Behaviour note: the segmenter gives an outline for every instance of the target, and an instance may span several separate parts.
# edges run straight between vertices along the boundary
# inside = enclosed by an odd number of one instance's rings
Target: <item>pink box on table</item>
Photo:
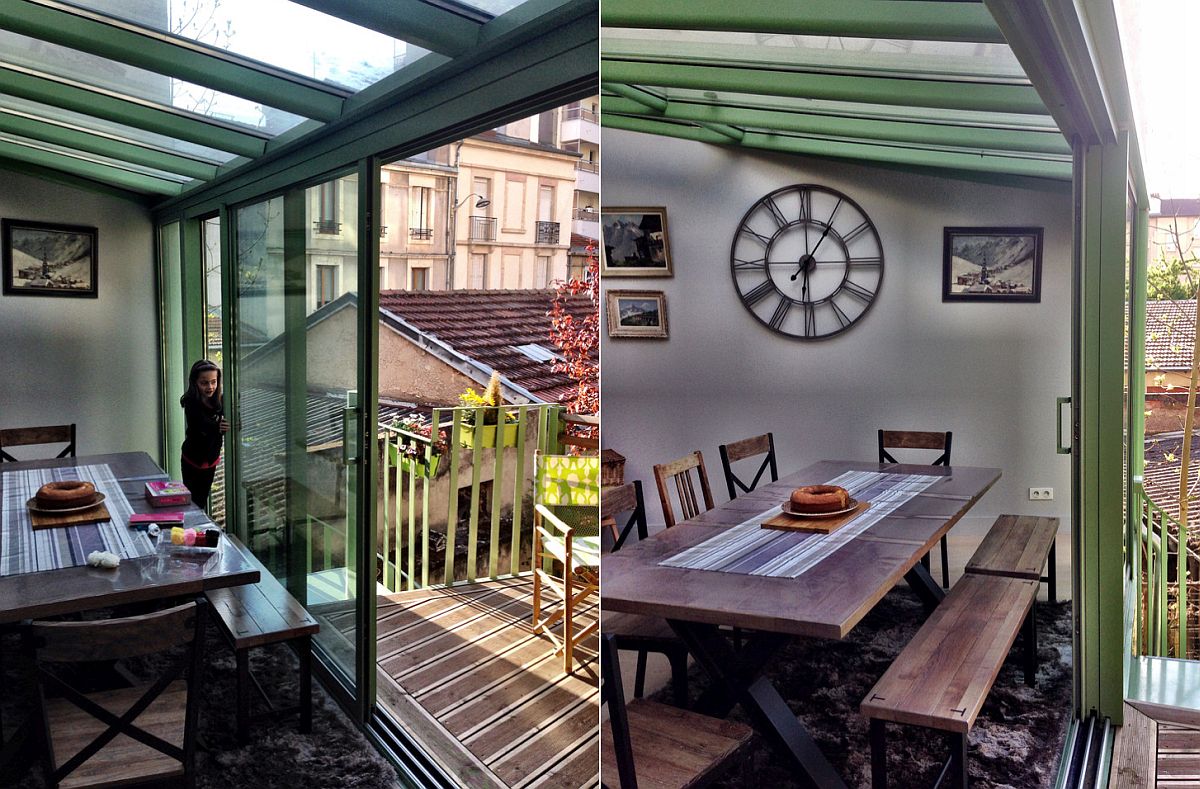
[[[148,481],[145,485],[145,497],[152,507],[161,507],[185,505],[191,501],[190,491],[181,481]]]

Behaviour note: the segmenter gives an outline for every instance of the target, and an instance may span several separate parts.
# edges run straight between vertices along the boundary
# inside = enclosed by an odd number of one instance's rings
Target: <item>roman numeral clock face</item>
[[[800,184],[779,189],[758,200],[746,213],[735,234],[731,249],[731,270],[737,292],[747,309],[762,323],[778,333],[804,340],[828,338],[846,331],[867,313],[881,287],[883,272],[883,250],[875,226],[855,201],[835,190],[816,185]]]

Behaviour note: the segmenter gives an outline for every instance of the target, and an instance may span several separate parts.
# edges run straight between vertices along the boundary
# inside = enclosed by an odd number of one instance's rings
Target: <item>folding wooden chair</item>
[[[600,470],[599,458],[594,456],[549,455],[535,452],[535,500],[533,550],[534,580],[532,614],[534,632],[546,634],[564,657],[564,672],[571,673],[574,647],[599,629],[599,618],[581,628],[577,628],[576,614],[588,598],[599,590],[600,540],[599,536]],[[541,618],[543,589],[552,591],[562,602],[562,607],[545,619]],[[561,508],[571,508],[577,525],[571,525],[555,511]],[[561,620],[563,624],[561,638],[550,627]]]
[[[202,597],[193,602],[159,612],[124,618],[82,622],[33,621],[28,631],[36,657],[41,719],[44,730],[44,767],[49,787],[113,786],[181,778],[187,787],[194,787],[194,761],[205,620],[208,602]],[[186,650],[154,682],[140,686],[88,693],[81,692],[51,667],[56,665],[121,659],[161,652],[186,645]]]
[[[8,453],[7,449],[18,446],[64,443],[68,444],[54,458],[76,457],[76,425],[72,423],[67,425],[46,426],[0,429],[0,462],[18,462],[19,459]]]
[[[948,466],[950,462],[952,439],[952,432],[914,431],[891,431],[880,429],[878,435],[879,463],[900,463],[887,449],[906,449],[942,452],[929,464],[935,466]],[[942,587],[948,589],[950,585],[949,578],[947,538],[944,534],[940,541],[940,547],[942,570]],[[931,566],[928,552],[921,560],[927,570]]]
[[[769,469],[771,482],[778,481],[778,474],[772,433],[768,433],[719,446],[719,450],[730,499],[736,499],[739,489],[744,493],[748,493],[755,489],[765,473]],[[732,469],[732,464],[740,460],[764,454],[763,460],[758,468],[753,479],[748,485],[735,475]]]

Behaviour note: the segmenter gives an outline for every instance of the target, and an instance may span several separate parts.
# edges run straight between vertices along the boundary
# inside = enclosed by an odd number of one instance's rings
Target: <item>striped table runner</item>
[[[782,507],[778,505],[660,562],[660,566],[707,570],[750,575],[795,578],[806,572],[873,525],[889,515],[904,503],[945,477],[939,476],[860,471],[847,471],[827,483],[846,488],[853,498],[872,502],[871,507],[830,535],[791,532],[760,528],[762,521],[779,513]]]
[[[155,546],[145,533],[130,529],[127,524],[133,511],[116,478],[107,464],[45,469],[26,469],[4,472],[3,479],[4,496],[0,513],[0,577],[84,565],[89,553],[96,550],[109,551],[123,558],[132,558],[154,553]],[[26,503],[44,483],[63,480],[84,480],[92,482],[106,497],[105,504],[112,518],[111,522],[39,530],[33,531]]]

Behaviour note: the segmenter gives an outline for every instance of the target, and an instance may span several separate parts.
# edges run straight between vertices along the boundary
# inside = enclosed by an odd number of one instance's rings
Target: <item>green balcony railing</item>
[[[1132,648],[1135,655],[1192,658],[1200,657],[1200,641],[1197,624],[1200,611],[1200,556],[1188,545],[1188,526],[1170,515],[1147,496],[1139,482],[1135,487],[1137,517],[1133,519],[1127,538],[1129,545],[1127,558],[1138,596],[1134,610]]]
[[[530,569],[532,533],[532,461],[534,451],[560,452],[560,435],[566,416],[561,406],[540,404],[505,407],[517,418],[503,425],[483,425],[487,408],[434,408],[431,422],[445,431],[446,448],[439,456],[430,437],[392,427],[382,428],[379,439],[380,463],[378,542],[378,582],[392,592],[515,575]]]

